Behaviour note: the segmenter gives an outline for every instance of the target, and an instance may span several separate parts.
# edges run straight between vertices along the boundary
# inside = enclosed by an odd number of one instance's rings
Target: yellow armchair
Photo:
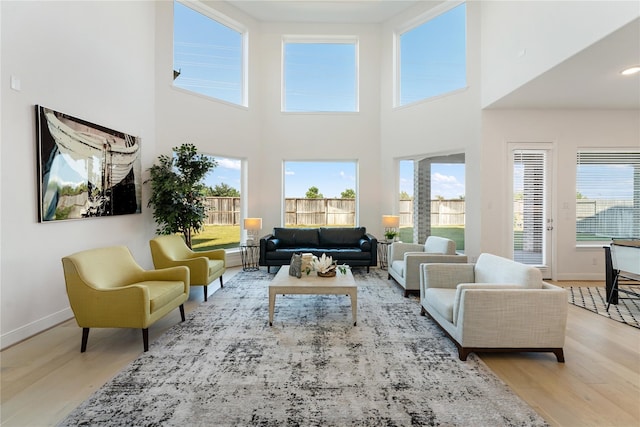
[[[210,283],[219,278],[221,287],[223,287],[223,275],[226,270],[226,254],[224,249],[220,249],[207,251],[192,251],[186,244],[181,236],[177,235],[164,235],[155,238],[150,241],[150,247],[153,261],[155,268],[165,268],[175,266],[186,266],[190,269],[191,286],[204,286],[204,301],[207,301],[208,292],[207,288]]]
[[[81,352],[85,352],[90,328],[142,328],[144,351],[148,351],[148,327],[174,309],[179,307],[182,321],[186,320],[183,303],[188,299],[189,293],[190,273],[187,267],[177,267],[160,270],[145,270],[137,264],[128,248],[123,245],[82,251],[62,258],[66,288],[72,310],[79,326],[83,328]]]

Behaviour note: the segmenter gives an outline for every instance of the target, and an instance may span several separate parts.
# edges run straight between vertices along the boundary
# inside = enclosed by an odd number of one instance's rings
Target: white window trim
[[[204,98],[218,101],[230,105],[248,108],[248,80],[249,56],[248,52],[249,46],[249,29],[238,21],[236,21],[213,8],[212,8],[198,0],[174,0],[177,2],[197,12],[202,14],[219,23],[241,34],[241,91],[241,103],[238,104],[184,89],[171,85],[175,89],[188,93],[198,95]],[[173,38],[172,40],[172,50],[173,48]]]
[[[467,2],[457,0],[444,2],[407,21],[396,27],[393,33],[393,47],[392,51],[393,59],[393,102],[392,108],[398,109],[441,98],[464,91],[468,89],[468,85],[459,89],[419,100],[403,105],[400,102],[400,51],[400,39],[403,34],[414,29],[439,16]]]
[[[359,36],[337,35],[282,35],[281,54],[281,113],[286,114],[302,115],[329,114],[358,114],[360,111],[360,93]],[[295,43],[299,44],[303,43],[316,44],[352,44],[355,48],[355,96],[356,100],[355,111],[314,111],[292,112],[286,111],[286,101],[285,62],[285,47],[287,43]]]

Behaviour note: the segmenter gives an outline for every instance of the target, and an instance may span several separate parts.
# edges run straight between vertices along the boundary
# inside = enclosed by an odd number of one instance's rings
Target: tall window
[[[240,242],[241,236],[240,220],[241,216],[241,159],[213,157],[217,165],[205,178],[206,191],[204,195],[207,214],[204,231],[193,237],[193,247],[195,251],[224,248],[237,248]]]
[[[240,105],[246,105],[245,74],[244,47],[246,43],[246,31],[230,20],[203,6],[191,2],[188,6],[175,0],[174,5],[174,86],[203,95]]]
[[[353,226],[357,225],[357,163],[353,161],[284,161],[284,168],[285,202],[284,200],[285,212],[284,225],[288,227]]]
[[[402,106],[466,87],[466,5],[463,3],[419,25],[402,32],[396,37],[397,47],[396,65],[397,69],[396,96],[396,106]]]
[[[355,38],[340,38],[336,39],[324,38],[300,38],[291,36],[284,39],[283,46],[283,78],[282,111],[287,112],[358,112],[358,83],[357,68],[358,44]]]
[[[606,242],[613,238],[640,238],[640,152],[579,151],[577,155],[576,198],[576,240],[578,244],[588,242]]]

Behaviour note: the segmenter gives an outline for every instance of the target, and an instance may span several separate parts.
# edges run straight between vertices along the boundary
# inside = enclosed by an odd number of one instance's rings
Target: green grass
[[[206,225],[204,231],[192,236],[192,246],[194,251],[202,251],[225,248],[234,248],[239,246],[240,240],[240,226]]]

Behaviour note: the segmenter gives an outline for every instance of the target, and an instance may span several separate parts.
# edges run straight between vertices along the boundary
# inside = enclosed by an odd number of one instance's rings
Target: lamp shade
[[[382,223],[385,228],[398,228],[399,226],[400,221],[400,217],[396,215],[383,215],[382,218]]]
[[[262,218],[245,218],[244,221],[244,229],[249,230],[261,230],[262,228]]]

